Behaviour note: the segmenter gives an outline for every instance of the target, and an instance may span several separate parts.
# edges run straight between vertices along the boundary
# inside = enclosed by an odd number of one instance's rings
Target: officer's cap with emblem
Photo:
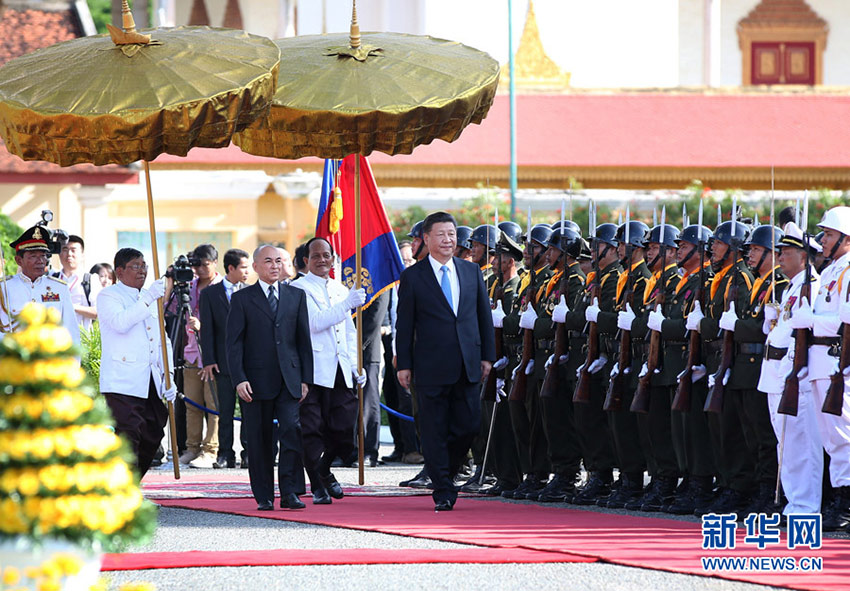
[[[16,253],[20,253],[26,251],[45,251],[49,252],[50,249],[47,242],[50,237],[46,229],[37,225],[28,229],[18,238],[9,245],[15,249]]]
[[[797,226],[795,222],[788,222],[784,228],[784,236],[780,239],[778,247],[792,247],[804,250],[804,238],[802,230]],[[807,244],[812,254],[822,252],[822,248],[813,235],[807,235],[805,244]]]

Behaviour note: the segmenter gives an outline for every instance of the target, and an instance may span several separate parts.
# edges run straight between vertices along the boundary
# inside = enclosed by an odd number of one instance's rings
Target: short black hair
[[[201,244],[196,247],[192,252],[192,256],[201,260],[218,261],[218,253],[216,249],[213,245],[209,244]]]
[[[123,268],[132,260],[143,257],[143,253],[136,249],[127,247],[129,248],[121,248],[116,254],[114,258],[114,269]]]
[[[85,245],[84,241],[80,236],[71,234],[72,235],[69,235],[67,240],[67,244],[73,243],[77,243],[81,245],[81,250],[85,251]]]
[[[788,222],[792,222],[796,220],[796,208],[793,206],[787,206],[780,211],[778,215],[778,222],[780,228],[784,228]]]
[[[412,242],[409,240],[402,240],[400,241],[399,241],[397,247],[398,245],[399,250],[404,247],[411,247],[412,249]]]
[[[115,273],[113,267],[108,263],[97,263],[91,268],[90,273],[92,275],[99,275],[101,270],[106,270],[112,282],[115,283],[116,281]]]
[[[242,249],[232,248],[225,252],[223,259],[225,274],[229,272],[230,267],[237,267],[243,258],[249,258],[249,254]]]
[[[308,243],[304,243],[295,248],[294,254],[294,263],[296,270],[306,270],[306,264],[305,259],[308,258],[309,250]]]
[[[434,224],[438,223],[449,222],[453,224],[456,229],[457,227],[457,223],[454,217],[447,212],[439,211],[430,214],[425,218],[422,229],[423,234],[429,232]]]
[[[332,257],[334,254],[334,250],[332,244],[326,239],[322,237],[313,237],[305,243],[304,256],[309,258],[309,253],[310,247],[314,242],[321,241],[325,242],[329,246]]]

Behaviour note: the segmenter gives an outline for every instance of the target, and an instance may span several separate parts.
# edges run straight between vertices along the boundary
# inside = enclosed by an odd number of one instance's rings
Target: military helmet
[[[473,229],[468,226],[458,226],[456,230],[457,246],[466,249],[471,249],[471,245],[470,238],[473,233]]]
[[[414,224],[408,234],[408,237],[413,238],[418,238],[422,239],[423,233],[424,220],[420,220]]]
[[[821,222],[816,225],[820,228],[827,229],[831,229],[846,235],[850,235],[850,207],[846,206],[836,206],[825,212]]]
[[[570,227],[565,227],[562,232],[560,228],[556,231],[553,231],[548,241],[548,246],[557,248],[559,250],[576,259],[580,256],[582,247],[582,237],[577,231]]]
[[[698,246],[701,242],[704,245],[708,243],[712,236],[711,230],[705,226],[700,226],[696,224],[693,224],[688,226],[681,232],[676,240],[676,243],[685,242]]]
[[[591,260],[592,256],[590,245],[586,239],[582,238],[581,241],[581,248],[579,256],[576,258],[579,260]]]
[[[518,223],[511,221],[505,221],[498,224],[498,228],[500,232],[500,235],[508,235],[515,245],[522,242],[522,228]]]
[[[663,236],[662,233],[662,226],[660,225],[656,226],[650,230],[647,243],[654,243],[663,244],[669,247],[673,248],[677,247],[676,241],[678,240],[680,232],[676,227],[670,224],[663,224]]]
[[[735,223],[734,237],[732,227],[734,222],[730,221],[726,221],[717,226],[709,242],[718,241],[731,246],[734,238],[740,244],[744,243],[748,237],[749,233],[749,227],[739,221]]]
[[[488,224],[483,224],[475,228],[472,233],[470,238],[470,242],[476,242],[485,245],[489,252],[493,250],[498,239],[499,230],[495,226]]]
[[[612,223],[604,223],[597,226],[596,230],[591,239],[615,247],[618,245],[615,237],[617,232],[617,226]]]
[[[645,248],[647,244],[647,240],[650,231],[648,226],[644,223],[636,220],[628,221],[629,227],[628,243],[632,246],[640,248]],[[618,244],[625,243],[626,235],[626,224],[624,223],[618,227],[615,236],[615,240]]]
[[[749,246],[753,245],[762,247],[768,250],[775,249],[779,251],[780,243],[785,233],[777,227],[768,225],[762,225],[755,228],[746,241],[745,245]]]
[[[530,235],[531,240],[545,247],[552,233],[550,226],[546,224],[537,224],[531,228]],[[526,236],[526,241],[529,239]]]
[[[571,220],[564,220],[563,223],[559,220],[559,221],[551,225],[551,229],[556,232],[560,229],[562,225],[567,228],[571,228],[580,235],[581,234],[581,230],[578,224]]]

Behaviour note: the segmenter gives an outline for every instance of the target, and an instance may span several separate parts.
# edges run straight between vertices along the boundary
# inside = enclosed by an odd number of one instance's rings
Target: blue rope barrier
[[[390,408],[384,404],[380,402],[380,407],[390,414],[404,421],[413,422],[414,420],[413,416],[406,415]]]

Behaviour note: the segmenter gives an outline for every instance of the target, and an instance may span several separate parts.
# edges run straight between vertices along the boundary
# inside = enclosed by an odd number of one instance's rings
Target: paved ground
[[[209,591],[218,589],[309,590],[323,589],[376,591],[386,589],[418,590],[515,589],[526,591],[538,589],[605,590],[688,589],[712,591],[752,591],[774,589],[770,587],[600,563],[568,563],[564,564],[444,565],[376,565],[276,567],[204,568],[114,572],[107,574],[113,585],[131,581],[150,581],[161,591]],[[160,510],[159,526],[155,539],[149,544],[134,550],[148,551],[284,549],[384,548],[399,549],[435,548],[440,549],[458,548],[464,545],[408,537],[173,508],[164,508]],[[398,464],[366,469],[366,484],[394,484],[415,474],[418,468]],[[357,471],[354,467],[333,470],[344,485],[357,483]]]

